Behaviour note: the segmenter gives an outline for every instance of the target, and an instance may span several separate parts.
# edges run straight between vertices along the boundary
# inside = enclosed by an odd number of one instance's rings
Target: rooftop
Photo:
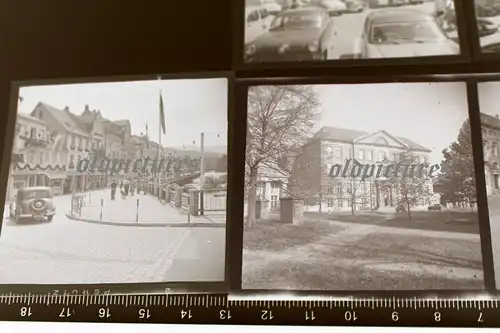
[[[313,137],[311,140],[330,140],[335,141],[348,142],[353,143],[357,139],[377,132],[369,132],[340,128],[324,126]],[[410,149],[415,150],[419,150],[423,151],[430,152],[431,150],[425,147],[406,138],[397,136],[390,134],[392,136],[407,145]]]

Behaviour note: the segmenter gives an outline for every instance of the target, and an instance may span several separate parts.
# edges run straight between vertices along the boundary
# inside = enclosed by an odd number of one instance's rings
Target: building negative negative
[[[355,160],[362,164],[386,164],[401,163],[404,157],[406,164],[429,164],[429,154],[431,150],[417,143],[402,137],[396,136],[383,130],[371,133],[347,129],[328,127],[323,127],[302,147],[301,151],[297,153],[291,168],[291,177],[288,185],[290,191],[304,198],[307,206],[315,206],[320,209],[345,211],[358,210],[380,210],[389,209],[393,211],[398,205],[402,194],[400,182],[396,182],[390,177],[372,177],[365,179],[354,177],[332,177],[329,173],[333,165],[342,164],[347,160]],[[418,187],[418,192],[414,196],[414,207],[426,207],[439,203],[441,197],[433,192],[433,178],[417,179],[412,187]]]
[[[500,192],[500,169],[499,165],[500,161],[499,154],[500,156],[500,120],[498,115],[493,116],[481,112],[481,122],[484,158],[485,176],[486,187],[487,195],[489,195]]]

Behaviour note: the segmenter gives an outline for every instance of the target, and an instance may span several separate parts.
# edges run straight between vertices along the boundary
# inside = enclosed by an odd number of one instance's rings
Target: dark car
[[[323,60],[328,59],[328,54],[333,48],[333,37],[337,34],[333,23],[326,9],[320,7],[312,6],[284,11],[275,17],[269,30],[245,46],[245,62],[301,61]]]
[[[372,12],[366,17],[363,31],[358,49],[359,54],[358,57],[368,59],[381,58],[418,57],[426,56],[449,55],[460,55],[460,48],[458,44],[448,37],[434,16],[423,11],[411,9],[383,9]]]
[[[442,206],[439,204],[435,204],[428,207],[429,212],[430,211],[438,211],[442,210]]]
[[[397,206],[395,210],[397,214],[398,213],[405,212],[407,211],[407,209],[406,205],[401,204]]]
[[[17,223],[22,220],[33,220],[40,221],[46,218],[51,222],[56,212],[55,206],[53,200],[53,193],[50,187],[26,187],[18,190],[14,201],[9,205],[10,217]]]

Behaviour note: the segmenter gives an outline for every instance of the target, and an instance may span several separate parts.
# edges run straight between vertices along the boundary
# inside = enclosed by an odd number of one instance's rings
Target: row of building
[[[413,141],[394,135],[383,130],[371,133],[334,127],[323,127],[298,151],[291,154],[281,166],[264,166],[260,168],[257,191],[260,198],[270,202],[271,209],[279,208],[279,199],[284,196],[299,195],[305,199],[309,209],[319,209],[339,211],[362,210],[381,210],[388,209],[393,210],[400,200],[402,190],[387,180],[380,179],[363,181],[348,179],[334,179],[329,176],[329,171],[333,165],[338,164],[344,165],[346,159],[355,159],[364,164],[388,163],[397,162],[401,154],[410,152],[416,163],[429,163],[431,150]],[[434,192],[433,179],[427,179],[421,185],[420,193],[414,205],[426,208],[431,205],[440,203],[440,195]]]
[[[131,134],[131,126],[129,120],[111,120],[104,118],[100,111],[90,109],[87,105],[81,113],[73,113],[67,107],[61,110],[40,101],[29,115],[18,112],[13,147],[13,154],[9,182],[8,198],[11,199],[16,189],[28,186],[50,186],[55,194],[70,193],[74,190],[80,190],[91,187],[98,188],[105,187],[109,180],[109,175],[96,169],[90,172],[83,174],[76,169],[78,161],[84,158],[101,160],[105,157],[109,159],[132,159],[149,157],[156,158],[161,150],[162,156],[167,156],[167,149],[148,139],[147,134],[135,135]],[[123,178],[129,176],[138,176],[121,173],[112,176],[116,178]]]

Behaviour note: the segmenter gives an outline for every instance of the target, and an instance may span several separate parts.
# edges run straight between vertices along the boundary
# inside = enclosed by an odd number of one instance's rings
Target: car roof
[[[51,190],[51,188],[50,187],[42,186],[37,186],[35,187],[27,187],[21,188],[17,191],[22,192],[24,192],[40,190]]]
[[[285,10],[285,11],[278,14],[278,17],[285,16],[296,15],[307,14],[322,13],[326,11],[324,8],[318,6],[313,5],[306,7],[302,7],[294,9]]]
[[[371,13],[367,16],[367,20],[369,20],[373,23],[380,23],[403,22],[410,22],[433,21],[435,17],[431,14],[422,11],[413,9],[381,9],[383,10],[378,10]]]

